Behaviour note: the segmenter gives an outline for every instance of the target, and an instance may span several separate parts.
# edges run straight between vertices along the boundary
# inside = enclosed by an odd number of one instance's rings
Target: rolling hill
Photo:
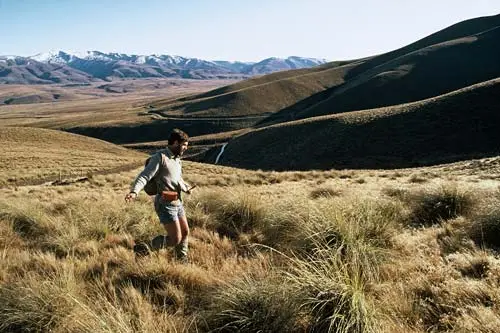
[[[296,104],[272,114],[269,118],[262,121],[260,125],[267,125],[315,116],[360,110],[411,102],[433,97],[500,76],[500,66],[497,60],[500,54],[500,49],[496,42],[500,34],[500,15],[467,20],[449,27],[400,49],[366,59],[346,73],[343,84],[327,89]]]
[[[461,22],[399,49],[373,57],[328,63],[311,68],[290,70],[252,78],[209,91],[186,96],[157,98],[138,103],[127,110],[126,121],[111,114],[98,114],[96,120],[75,117],[64,121],[37,121],[37,126],[53,128],[90,136],[121,144],[152,149],[165,139],[166,134],[175,126],[184,129],[193,137],[201,136],[205,138],[224,132],[232,134],[219,136],[217,140],[201,139],[199,152],[212,148],[205,156],[209,162],[214,160],[214,146],[229,141],[221,163],[247,168],[294,169],[352,167],[392,167],[428,164],[493,153],[496,138],[490,130],[490,124],[497,124],[493,110],[498,102],[488,91],[496,89],[500,70],[500,38],[500,14]],[[311,149],[312,158],[295,152],[305,149],[303,142],[311,142],[320,140],[317,149]],[[473,132],[467,127],[471,122],[484,129]],[[484,119],[471,119],[471,112],[479,112]],[[258,156],[251,156],[252,144],[258,152]],[[231,67],[230,63],[220,62],[216,65]],[[463,143],[456,133],[465,133]],[[418,135],[414,138],[409,138],[413,130]],[[458,120],[454,124],[447,117]],[[393,140],[391,133],[395,133],[397,140]],[[438,137],[442,145],[435,145]],[[233,64],[241,69],[243,64]],[[309,134],[312,139],[304,139]]]
[[[52,130],[35,128],[13,127],[0,127],[0,144],[2,148],[0,155],[0,186],[5,185],[38,184],[49,181],[59,180],[63,178],[82,176],[98,173],[115,172],[119,170],[125,170],[137,167],[144,163],[144,155],[135,151],[126,149],[107,142],[83,136]],[[19,170],[23,170],[20,174]]]
[[[489,80],[500,76],[500,43],[500,26],[478,34],[436,44],[417,50],[378,66],[361,74],[334,90],[329,97],[314,105],[296,112],[293,118],[300,119],[315,116],[387,106],[416,101],[436,96],[477,83]]]
[[[277,170],[297,170],[343,168],[389,168],[427,165],[500,154],[499,146],[500,138],[498,128],[500,124],[500,79],[495,79],[465,88],[440,96],[417,102],[389,107],[310,118],[261,128],[237,137],[229,142],[220,161],[224,165],[254,169]]]
[[[154,108],[153,112],[166,116],[200,117],[211,116],[225,117],[261,114],[266,116],[257,125],[266,125],[319,115],[359,110],[410,102],[441,95],[470,85],[494,78],[500,75],[498,60],[500,51],[496,42],[499,33],[496,27],[500,25],[500,15],[495,16],[478,18],[458,23],[402,48],[377,56],[345,62],[335,62],[308,69],[281,72],[243,81],[205,93],[174,100],[161,100],[150,103]]]
[[[341,84],[345,74],[354,64],[339,65],[335,64],[328,64],[314,69],[275,73],[271,75],[253,79],[249,82],[242,82],[216,89],[210,92],[198,94],[191,96],[145,103],[138,110],[142,116],[141,122],[136,124],[122,124],[117,121],[97,124],[73,123],[71,127],[66,125],[59,128],[75,133],[86,135],[119,144],[126,144],[165,140],[166,133],[176,127],[183,128],[192,136],[196,136],[243,129],[252,127],[265,119],[279,108],[289,106],[314,93],[323,91],[326,87]]]
[[[367,70],[375,67],[415,51],[437,44],[443,43],[448,41],[462,38],[480,33],[491,29],[500,25],[500,15],[495,15],[489,16],[475,18],[459,22],[451,26],[434,33],[415,42],[396,50],[371,58],[351,72],[348,80],[362,73]]]
[[[151,104],[154,108],[153,112],[166,116],[203,117],[209,116],[226,117],[258,115],[269,115],[294,104],[307,97],[324,90],[344,83],[344,76],[355,64],[339,65],[332,63],[315,69],[288,71],[241,82],[209,92],[175,100],[157,101]]]

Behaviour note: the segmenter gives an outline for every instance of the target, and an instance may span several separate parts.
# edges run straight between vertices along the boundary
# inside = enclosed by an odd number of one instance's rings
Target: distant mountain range
[[[53,83],[66,84],[88,84],[95,81],[109,81],[122,78],[173,78],[210,79],[245,78],[256,75],[267,74],[283,70],[308,68],[324,64],[328,60],[293,56],[285,59],[277,58],[268,58],[256,63],[248,62],[210,61],[194,58],[166,55],[133,55],[117,53],[105,53],[97,51],[89,51],[82,53],[70,53],[59,51],[57,52],[43,53],[28,57],[14,56],[0,56],[0,83],[15,84],[49,84]]]

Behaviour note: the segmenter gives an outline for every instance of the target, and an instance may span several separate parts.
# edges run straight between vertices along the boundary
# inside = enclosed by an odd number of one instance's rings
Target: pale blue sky
[[[254,61],[273,56],[284,57],[292,55],[340,60],[368,56],[398,48],[457,22],[474,17],[500,14],[500,1],[494,0],[290,0],[182,0],[178,1],[162,0],[0,0],[0,55],[27,55],[54,50],[60,50],[80,52],[88,50],[141,54],[167,54],[201,58],[209,60],[231,60]]]

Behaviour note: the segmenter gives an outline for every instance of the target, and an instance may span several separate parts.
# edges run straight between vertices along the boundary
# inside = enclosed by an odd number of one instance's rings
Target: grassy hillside
[[[263,115],[268,117],[255,121],[254,127],[322,115],[387,106],[416,101],[450,92],[477,83],[492,79],[500,75],[500,69],[497,60],[500,55],[500,49],[497,45],[499,31],[494,28],[500,25],[500,15],[479,18],[458,23],[400,49],[374,57],[343,63],[333,63],[313,69],[283,72],[252,79],[204,93],[175,100],[154,103],[152,112],[167,116],[196,117],[217,117]]]
[[[369,69],[353,78],[347,79],[343,85],[315,97],[316,104],[308,103],[301,103],[274,115],[269,120],[289,121],[295,119],[302,119],[310,117],[394,105],[416,101],[450,92],[470,85],[492,79],[500,76],[500,47],[497,42],[500,37],[500,27],[475,35],[432,45],[406,54],[380,65]]]
[[[71,132],[98,138],[118,144],[128,144],[145,143],[153,141],[164,141],[169,132],[174,128],[182,128],[192,136],[198,136],[207,135],[250,128],[263,120],[270,114],[284,107],[294,104],[299,100],[333,85],[342,84],[345,73],[354,65],[335,66],[329,65],[298,76],[287,77],[291,73],[277,73],[279,78],[286,77],[269,82],[265,78],[255,79],[250,87],[232,91],[234,86],[228,86],[231,92],[210,97],[171,99],[167,107],[160,108],[154,103],[149,103],[140,110],[133,108],[126,110],[117,105],[110,106],[117,112],[108,112],[100,114],[93,114],[94,118],[87,118],[71,117],[68,121],[62,120],[39,121],[36,125],[64,129]],[[236,83],[243,86],[249,83]],[[306,72],[299,69],[299,73]],[[268,83],[261,83],[264,79]]]
[[[229,86],[217,89],[207,93],[177,100],[172,100],[165,103],[154,103],[154,111],[165,116],[204,117],[208,116],[225,117],[269,114],[291,105],[313,94],[323,90],[343,83],[343,77],[354,64],[339,66],[335,64],[331,64],[313,69],[290,71],[273,74],[245,81]]]
[[[296,170],[342,168],[385,168],[423,165],[461,159],[473,156],[482,156],[498,153],[500,116],[499,110],[500,78],[475,85],[435,98],[413,103],[391,107],[312,118],[262,128],[237,137],[229,142],[220,161],[222,164],[254,169]]]
[[[498,275],[500,271],[498,258],[499,198],[498,186],[499,158],[428,168],[382,171],[367,170],[357,171],[272,172],[250,171],[186,162],[184,175],[189,182],[198,185],[197,191],[184,199],[191,227],[189,265],[176,262],[170,249],[153,253],[149,256],[136,258],[132,250],[133,244],[162,232],[149,198],[142,193],[134,204],[124,204],[123,198],[137,170],[92,178],[89,182],[58,186],[7,187],[0,194],[0,332],[229,332],[414,332],[497,332],[500,328]]]
[[[178,101],[188,101],[221,95],[252,87],[277,81],[288,78],[316,72],[337,67],[341,65],[345,65],[345,63],[331,62],[317,67],[276,72],[266,75],[258,76],[219,88],[214,89],[204,93],[196,94],[178,99]],[[168,100],[164,101],[160,100],[155,102],[155,107],[161,107],[169,104],[171,101]]]
[[[13,185],[19,185],[27,183],[38,183],[87,176],[91,174],[110,172],[114,170],[134,168],[144,163],[144,155],[103,141],[82,136],[46,129],[10,127],[0,127],[0,146],[2,147],[0,155],[0,186]]]
[[[443,43],[448,41],[462,38],[480,33],[491,29],[500,26],[500,13],[499,15],[489,16],[470,19],[455,24],[401,48],[372,58],[368,60],[349,73],[346,79],[351,79],[367,70],[372,69],[387,62],[394,60],[400,57],[418,50],[437,44]]]
[[[498,33],[492,32],[480,35],[476,43],[466,37],[481,33],[500,25],[500,15],[464,21],[438,32],[400,49],[370,58],[342,63],[332,63],[312,69],[282,72],[248,80],[200,94],[174,100],[160,101],[153,104],[155,111],[165,115],[190,116],[240,116],[258,114],[269,114],[269,118],[261,122],[266,124],[323,114],[357,110],[415,101],[445,93],[499,76],[497,60],[499,52],[495,42]],[[307,109],[326,100],[329,107],[323,107],[322,111]],[[437,79],[429,80],[429,76],[439,75]],[[340,102],[331,96],[341,95]]]

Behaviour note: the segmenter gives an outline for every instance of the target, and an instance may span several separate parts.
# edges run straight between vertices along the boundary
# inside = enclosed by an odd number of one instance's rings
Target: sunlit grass
[[[185,196],[186,209],[191,226],[189,265],[176,262],[170,248],[137,259],[131,249],[135,241],[147,240],[163,231],[154,212],[151,199],[142,193],[134,204],[125,204],[123,198],[137,170],[108,175],[96,175],[87,182],[60,186],[32,186],[6,189],[0,198],[0,332],[21,331],[85,332],[205,332],[259,331],[278,332],[385,332],[468,331],[474,321],[476,331],[496,331],[500,314],[494,306],[500,294],[496,282],[500,267],[496,255],[497,185],[488,182],[488,188],[456,178],[455,183],[437,182],[435,177],[424,183],[407,182],[412,172],[401,171],[400,180],[389,179],[387,172],[362,171],[285,173],[249,171],[186,162],[185,175],[188,182],[199,185],[193,194]],[[451,213],[438,219],[447,223],[413,225],[407,222],[423,216],[437,216],[433,209],[441,200],[449,205]],[[228,180],[228,172],[238,175]]]

